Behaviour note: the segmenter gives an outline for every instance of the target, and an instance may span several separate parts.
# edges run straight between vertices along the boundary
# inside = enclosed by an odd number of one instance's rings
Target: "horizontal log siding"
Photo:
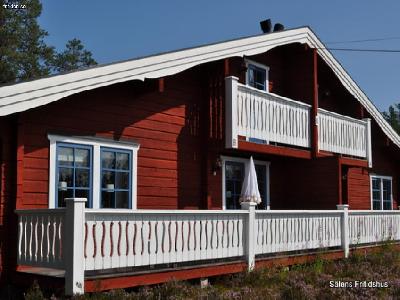
[[[117,140],[122,139],[136,141],[141,145],[138,154],[138,208],[198,208],[202,205],[201,174],[201,140],[199,132],[200,126],[200,103],[204,100],[200,82],[191,70],[165,80],[165,92],[158,92],[157,81],[132,82],[82,93],[50,105],[23,113],[24,127],[23,135],[24,149],[23,180],[23,196],[20,202],[20,208],[48,207],[48,185],[49,143],[47,133],[66,135],[99,136]]]

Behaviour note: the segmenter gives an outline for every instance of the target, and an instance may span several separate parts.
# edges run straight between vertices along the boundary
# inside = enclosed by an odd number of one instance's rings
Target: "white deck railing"
[[[371,211],[349,211],[349,226],[350,244],[358,245],[357,244],[371,243],[392,240],[400,240],[400,215],[398,211],[374,211],[372,214]]]
[[[370,121],[369,119],[361,120],[356,119],[318,108],[318,139],[319,149],[331,152],[354,156],[364,158],[371,160],[371,142]]]
[[[263,254],[313,249],[333,247],[341,245],[341,211],[256,211],[256,226],[255,230],[256,234],[256,254]]]
[[[273,142],[304,147],[310,147],[310,105],[266,92],[238,83],[236,78],[232,77],[226,77],[226,93],[227,97],[226,106],[227,112],[226,117],[227,139],[227,146],[233,148],[237,148],[237,135],[245,136],[248,139],[254,138],[268,142]]]
[[[241,210],[229,212],[225,211],[138,211],[134,212],[106,210],[88,211],[86,212],[84,249],[85,257],[85,270],[98,270],[115,268],[187,262],[243,256],[243,228],[247,213]]]
[[[64,233],[63,228],[65,220],[65,209],[56,209],[52,210],[44,209],[38,209],[34,210],[26,210],[19,214],[18,225],[18,248],[17,263],[20,265],[28,265],[55,268],[63,268],[64,266],[62,249],[63,247]]]
[[[81,199],[67,200],[67,209],[16,210],[19,220],[18,243],[18,264],[23,265],[66,269],[66,293],[83,293],[84,271],[115,269],[129,267],[150,266],[181,263],[202,263],[212,260],[237,259],[246,261],[251,269],[254,265],[256,255],[266,255],[281,252],[320,249],[332,247],[342,247],[347,257],[350,245],[356,246],[368,243],[375,243],[387,240],[400,240],[400,211],[348,211],[345,205],[338,210],[298,211],[256,211],[253,206],[245,210],[184,211],[180,210],[98,210],[86,209]]]

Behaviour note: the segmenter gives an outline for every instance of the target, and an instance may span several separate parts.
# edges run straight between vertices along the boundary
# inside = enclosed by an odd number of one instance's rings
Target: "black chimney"
[[[273,31],[275,32],[284,30],[284,25],[280,23],[276,23],[274,26],[274,27]]]
[[[262,28],[263,33],[270,33],[272,29],[271,19],[267,19],[265,20],[260,22],[261,30]]]

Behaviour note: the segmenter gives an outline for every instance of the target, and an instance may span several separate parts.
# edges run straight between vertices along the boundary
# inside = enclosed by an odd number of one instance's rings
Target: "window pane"
[[[123,170],[129,170],[129,154],[127,153],[117,153],[116,158],[116,169]]]
[[[251,86],[261,90],[266,90],[266,70],[263,68],[258,67],[254,65],[249,64],[248,69],[248,84]]]
[[[383,191],[383,200],[391,201],[391,181],[386,179],[382,179]]]
[[[89,203],[89,190],[85,190],[77,189],[75,191],[75,197],[78,198],[86,198],[87,202],[86,200],[85,207],[88,207]]]
[[[386,210],[390,210],[392,209],[391,205],[391,201],[383,201],[383,209]]]
[[[103,151],[101,152],[102,162],[102,167],[108,169],[115,169],[115,153],[113,152],[107,151]]]
[[[376,210],[380,210],[381,208],[381,204],[380,206],[381,202],[379,201],[375,201],[374,199],[373,204],[373,209]]]
[[[227,209],[238,209],[240,205],[239,204],[239,199],[241,192],[244,174],[244,164],[237,162],[226,162],[225,167],[225,201]]]
[[[89,171],[88,169],[76,169],[75,172],[75,187],[89,187],[90,182]]]
[[[73,169],[71,168],[59,168],[58,173],[59,174],[58,179],[58,187],[60,188],[64,188],[65,186],[65,182],[67,187],[73,187]]]
[[[73,154],[73,148],[65,147],[58,147],[57,156],[57,160],[59,165],[68,166],[73,166],[74,157]]]
[[[380,190],[380,179],[378,178],[373,178],[372,181],[372,187],[373,189]]]
[[[102,191],[101,207],[104,208],[114,208],[114,201],[115,193],[113,192]]]
[[[117,192],[116,191],[115,196],[116,199],[115,208],[129,208],[128,200],[129,198],[129,192]]]
[[[111,171],[103,171],[102,174],[102,188],[110,188],[109,184],[113,184],[115,185],[115,172]],[[115,186],[113,187],[115,188]]]
[[[129,189],[129,173],[127,172],[117,172],[115,176],[116,176],[116,188],[119,189]]]
[[[64,207],[66,206],[65,201],[66,198],[73,198],[73,189],[69,189],[67,190],[59,190],[58,193],[58,200],[57,207]]]
[[[266,166],[264,165],[258,165],[256,164],[255,166],[257,178],[258,187],[262,201],[257,207],[263,209],[267,207],[266,196]]]
[[[78,167],[89,167],[90,165],[90,153],[88,149],[75,149],[75,166]]]

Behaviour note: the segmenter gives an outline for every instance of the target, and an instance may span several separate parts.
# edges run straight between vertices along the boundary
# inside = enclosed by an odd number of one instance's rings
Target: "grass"
[[[323,260],[319,255],[313,263],[289,267],[276,267],[258,269],[250,273],[245,272],[237,274],[218,277],[211,280],[211,285],[205,288],[201,288],[199,283],[174,281],[151,287],[144,287],[128,291],[124,290],[115,290],[108,292],[87,294],[83,296],[74,297],[75,300],[142,299],[156,300],[165,299],[175,300],[182,299],[200,299],[204,300],[223,299],[249,299],[253,300],[261,299],[400,299],[400,253],[393,246],[387,243],[378,252],[367,254],[352,254],[350,258],[333,261]],[[48,295],[44,295],[37,285],[33,285],[24,295],[26,299],[32,300],[41,299],[63,299]],[[354,287],[355,281],[388,283],[388,288]],[[352,283],[353,288],[334,288],[329,285],[337,281]]]

